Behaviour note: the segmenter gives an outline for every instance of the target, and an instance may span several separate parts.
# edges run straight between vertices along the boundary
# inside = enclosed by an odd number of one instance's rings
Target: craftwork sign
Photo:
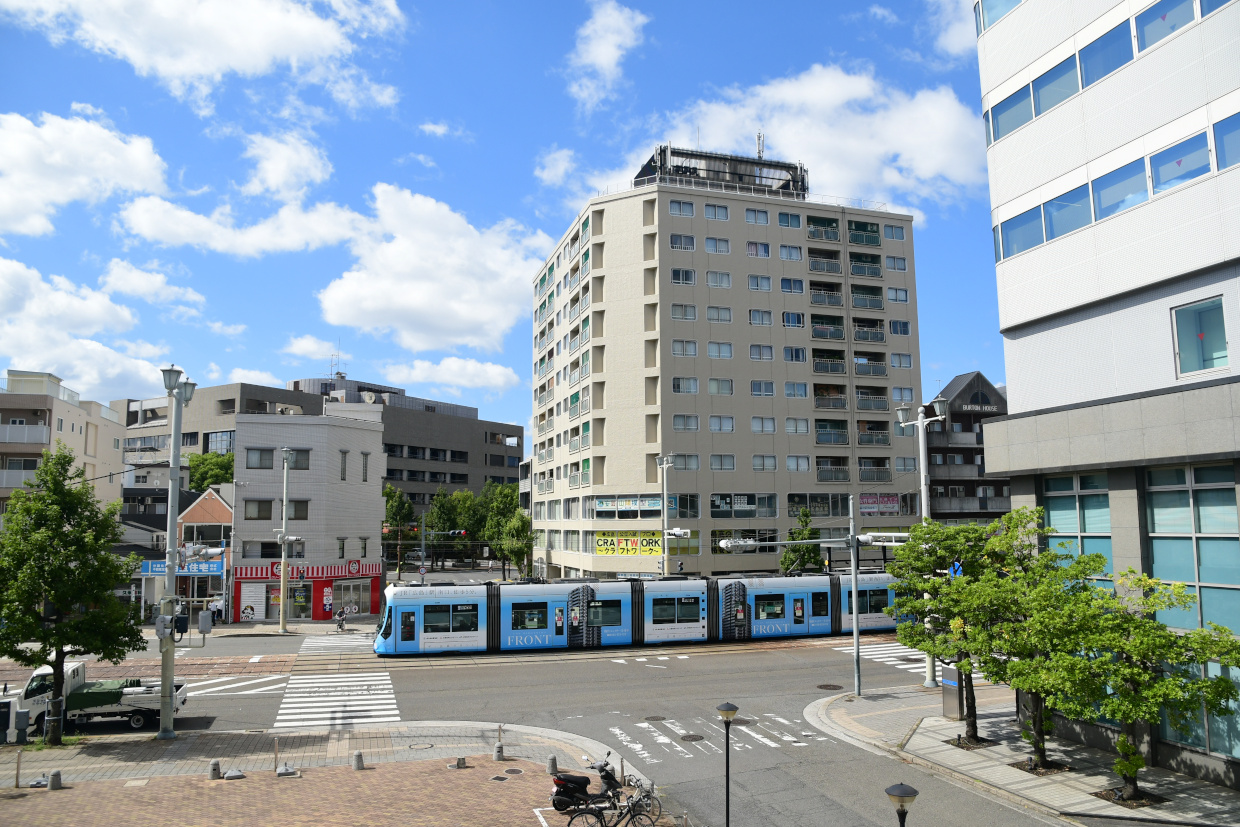
[[[643,555],[657,556],[662,554],[661,531],[598,531],[595,537],[595,554],[602,555],[636,556]]]

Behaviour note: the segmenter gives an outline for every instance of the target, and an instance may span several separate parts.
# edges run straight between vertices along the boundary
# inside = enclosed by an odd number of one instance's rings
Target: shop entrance
[[[348,614],[370,614],[370,580],[360,580],[358,581],[339,581],[334,584],[333,591],[333,597],[334,611],[338,612],[342,609]]]

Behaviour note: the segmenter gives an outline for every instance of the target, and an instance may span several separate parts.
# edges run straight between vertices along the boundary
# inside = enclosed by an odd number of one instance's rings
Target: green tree
[[[465,537],[451,538],[454,550],[462,554],[469,553],[472,559],[474,550],[480,551],[486,523],[486,515],[479,497],[469,490],[464,489],[453,492],[451,496],[457,524],[452,529],[466,531]]]
[[[201,492],[206,491],[209,486],[234,482],[234,453],[225,454],[212,453],[192,454],[188,456],[189,473],[189,486],[191,490]]]
[[[806,544],[785,547],[780,562],[781,571],[785,573],[792,571],[800,571],[821,570],[823,566],[822,555],[819,544]],[[789,530],[789,540],[818,540],[820,536],[819,529],[810,527],[811,517],[808,509],[802,508],[798,515],[798,527]]]
[[[516,557],[509,558],[505,544],[507,527],[515,515],[521,515],[518,486],[514,484],[496,485],[488,504],[485,528],[483,534],[485,540],[490,546],[495,557],[505,564],[517,562]],[[524,558],[524,553],[520,553],[520,557]]]
[[[905,619],[896,627],[899,643],[925,652],[940,662],[958,667],[965,696],[965,736],[972,744],[978,741],[976,702],[973,685],[972,632],[974,627],[985,624],[986,618],[968,614],[969,604],[965,598],[968,587],[990,566],[986,556],[986,528],[975,525],[946,526],[928,519],[910,528],[909,540],[895,551],[894,560],[886,569],[894,578],[895,601],[886,611],[893,616]]]
[[[53,698],[63,698],[65,659],[92,654],[105,661],[119,663],[128,652],[145,648],[136,610],[123,605],[112,590],[129,580],[140,564],[135,554],[122,559],[111,548],[123,536],[118,519],[120,502],[100,506],[82,468],[73,468],[74,454],[58,441],[55,453],[46,450],[32,482],[12,494],[0,534],[0,655],[32,669],[50,663],[53,676]],[[61,743],[61,721],[48,718],[48,743]]]
[[[383,494],[385,501],[385,521],[390,528],[396,532],[397,548],[397,579],[400,579],[404,558],[402,541],[406,529],[412,522],[414,518],[414,509],[412,503],[403,491],[388,483],[384,485]]]
[[[503,527],[501,545],[502,559],[516,566],[520,577],[528,576],[531,568],[535,535],[533,531],[531,518],[519,508],[509,518]]]

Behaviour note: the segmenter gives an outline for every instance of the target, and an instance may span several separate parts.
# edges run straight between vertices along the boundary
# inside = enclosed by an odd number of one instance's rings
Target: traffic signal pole
[[[421,548],[420,555],[420,566],[421,584],[425,586],[426,538],[426,516],[424,511],[421,516],[420,537],[420,544]]]

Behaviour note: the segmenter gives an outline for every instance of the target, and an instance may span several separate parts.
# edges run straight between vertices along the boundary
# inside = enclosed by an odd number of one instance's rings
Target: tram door
[[[789,596],[791,602],[792,634],[808,634],[807,616],[808,594],[793,594]]]
[[[418,612],[416,607],[395,607],[398,615],[396,630],[396,653],[412,653],[418,651]]]

